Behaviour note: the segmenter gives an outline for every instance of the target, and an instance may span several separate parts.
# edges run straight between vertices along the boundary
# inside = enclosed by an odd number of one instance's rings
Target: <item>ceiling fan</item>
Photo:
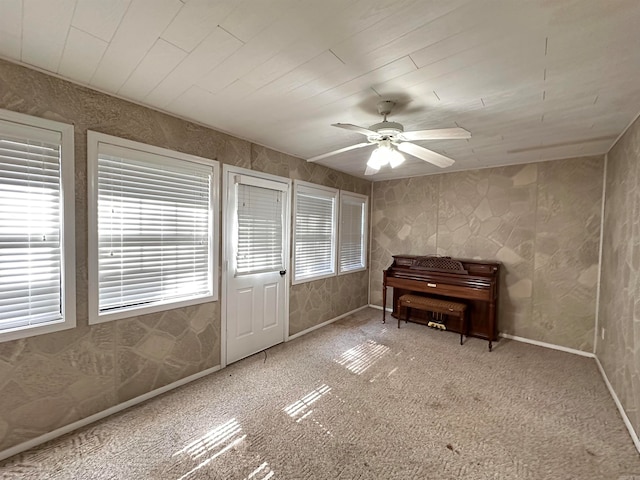
[[[442,168],[452,165],[455,160],[410,142],[418,140],[461,139],[467,139],[471,137],[471,133],[461,127],[412,131],[405,132],[402,124],[388,121],[387,117],[395,106],[395,102],[388,100],[378,102],[378,111],[383,117],[383,121],[366,128],[351,124],[340,123],[332,124],[334,126],[359,133],[367,137],[367,142],[360,143],[310,158],[307,162],[314,162],[336,154],[359,148],[371,146],[377,146],[367,163],[365,175],[371,175],[387,164],[394,168],[404,162],[404,158],[400,152],[406,153]]]

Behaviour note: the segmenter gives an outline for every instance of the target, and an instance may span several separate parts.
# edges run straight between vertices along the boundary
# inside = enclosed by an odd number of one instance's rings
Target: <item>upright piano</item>
[[[499,278],[500,262],[483,261],[436,256],[393,255],[393,262],[389,268],[383,271],[383,306],[386,306],[387,287],[393,287],[393,316],[401,315],[404,319],[405,312],[398,312],[398,298],[406,293],[423,294],[437,298],[456,300],[467,305],[468,331],[463,333],[464,324],[453,319],[447,321],[446,329],[488,340],[490,351],[493,341],[497,340],[498,329],[497,322],[497,310],[499,291]],[[413,310],[411,321],[422,323],[428,323],[427,313]],[[385,320],[386,311],[383,307],[383,324]]]

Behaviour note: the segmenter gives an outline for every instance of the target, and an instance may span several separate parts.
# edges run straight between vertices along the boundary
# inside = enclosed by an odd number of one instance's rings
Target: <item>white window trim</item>
[[[292,285],[305,283],[321,279],[333,277],[337,275],[337,255],[338,233],[338,209],[339,191],[338,189],[298,180],[294,180],[293,197],[294,197],[293,220],[293,243],[292,250],[293,254],[292,269]],[[297,207],[297,195],[299,191],[318,195],[322,195],[334,199],[334,207],[332,223],[333,223],[333,237],[332,260],[332,269],[331,273],[300,277],[296,277],[296,229]]]
[[[219,290],[218,286],[219,244],[219,162],[205,158],[91,131],[87,131],[88,202],[88,279],[89,289],[88,294],[89,324],[95,324],[147,314],[170,310],[187,306],[217,301]],[[163,302],[157,302],[150,306],[123,308],[113,312],[99,314],[98,285],[98,226],[97,203],[98,188],[97,183],[98,168],[97,163],[100,143],[107,144],[171,158],[190,161],[211,166],[213,170],[210,205],[210,267],[213,286],[211,295],[180,300],[170,300]]]
[[[73,125],[68,124],[0,109],[0,119],[14,123],[18,126],[34,127],[52,131],[61,134],[61,196],[62,200],[61,219],[61,252],[62,316],[61,320],[33,326],[26,326],[0,331],[0,342],[9,341],[44,334],[70,329],[76,327],[75,234],[75,182],[74,159],[74,129]]]
[[[344,191],[340,190],[340,219],[338,227],[338,275],[342,275],[359,272],[367,270],[368,248],[368,217],[369,211],[368,200],[368,196],[351,192]],[[343,210],[342,205],[343,199],[348,199],[348,198],[361,201],[363,202],[363,234],[362,241],[363,245],[362,258],[362,267],[356,269],[342,270],[340,266],[340,253],[342,249],[342,216]]]

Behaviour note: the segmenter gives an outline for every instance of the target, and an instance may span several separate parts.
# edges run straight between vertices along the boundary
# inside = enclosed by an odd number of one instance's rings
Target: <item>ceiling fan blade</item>
[[[367,165],[365,170],[364,175],[367,176],[373,175],[379,171],[379,169],[373,168],[368,165]]]
[[[332,126],[337,127],[356,132],[362,134],[366,136],[378,135],[376,131],[371,130],[351,124],[341,123],[335,123],[337,124],[332,124]]]
[[[403,152],[411,155],[433,164],[441,168],[444,168],[452,165],[456,162],[450,158],[410,142],[403,142],[398,144],[398,149]]]
[[[459,127],[457,128],[433,129],[429,130],[410,131],[399,134],[400,139],[412,141],[415,140],[426,140],[449,139],[466,139],[471,138],[471,133],[464,129]]]
[[[307,160],[307,162],[313,162],[341,153],[351,150],[368,146],[376,145],[372,143],[366,142],[362,143],[353,145],[340,149],[323,154],[313,157]]]

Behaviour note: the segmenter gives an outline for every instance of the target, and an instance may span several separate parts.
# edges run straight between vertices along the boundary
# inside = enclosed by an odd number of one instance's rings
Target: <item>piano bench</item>
[[[413,308],[429,312],[442,314],[460,318],[462,325],[462,330],[460,334],[460,344],[463,345],[463,335],[468,332],[468,321],[466,313],[467,306],[465,304],[423,296],[406,294],[399,297],[398,302],[398,328],[400,328],[400,307],[406,307],[406,311],[405,324],[410,316],[410,310]]]

